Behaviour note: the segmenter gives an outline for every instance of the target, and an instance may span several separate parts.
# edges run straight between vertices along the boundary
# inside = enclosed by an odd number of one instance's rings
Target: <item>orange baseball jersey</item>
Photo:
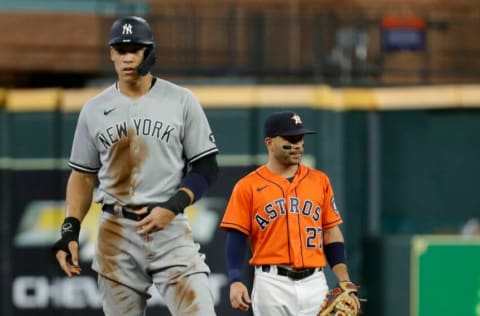
[[[272,172],[265,166],[261,166],[238,181],[234,188],[221,223],[220,227],[224,229],[235,229],[249,236],[252,253],[252,257],[249,262],[252,265],[275,264],[288,264],[295,268],[310,267],[325,267],[327,262],[323,252],[323,231],[336,226],[343,222],[335,204],[333,191],[328,176],[320,171],[300,164],[296,174],[292,182]]]

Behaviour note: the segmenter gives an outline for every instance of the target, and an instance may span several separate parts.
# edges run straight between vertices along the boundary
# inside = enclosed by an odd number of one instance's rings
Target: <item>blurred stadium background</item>
[[[316,128],[321,134],[307,139],[305,162],[326,171],[331,177],[338,205],[347,223],[343,224],[352,276],[367,299],[365,316],[387,316],[480,315],[480,197],[478,183],[480,176],[480,45],[480,2],[476,0],[167,0],[134,1],[123,0],[0,0],[0,211],[0,315],[102,315],[94,275],[89,269],[99,207],[94,204],[81,232],[83,277],[67,280],[59,270],[49,248],[59,234],[58,230],[63,217],[67,162],[76,119],[83,103],[115,80],[106,45],[110,25],[117,16],[134,14],[147,17],[154,31],[158,49],[154,74],[191,88],[200,99],[211,122],[221,152],[219,159],[222,169],[221,178],[202,202],[188,209],[196,237],[212,269],[212,281],[219,316],[240,315],[229,307],[223,252],[223,233],[217,227],[234,181],[266,160],[261,125],[269,111],[284,108],[296,110],[308,125]],[[149,313],[167,313],[160,298],[155,296],[150,304]]]

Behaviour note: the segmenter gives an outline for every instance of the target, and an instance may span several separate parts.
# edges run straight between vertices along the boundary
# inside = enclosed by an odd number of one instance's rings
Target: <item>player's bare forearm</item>
[[[70,277],[74,275],[79,275],[81,271],[78,258],[78,236],[80,229],[80,224],[90,207],[93,195],[93,191],[96,181],[96,174],[91,174],[83,173],[73,170],[70,175],[67,185],[66,204],[66,214],[64,222],[62,225],[62,237],[54,246],[57,261],[64,272]]]
[[[335,227],[329,229],[325,231],[324,236],[324,241],[325,245],[332,243],[339,242],[343,243],[344,241],[343,235],[339,227],[335,225]],[[332,271],[336,276],[339,281],[350,281],[350,277],[348,271],[347,265],[343,263],[338,263],[340,264],[337,264],[332,267]]]
[[[66,203],[66,217],[74,217],[82,221],[89,209],[92,201],[93,196],[93,192],[96,182],[96,174],[84,173],[72,170],[68,182],[67,186]]]
[[[335,227],[328,229],[324,231],[324,244],[327,244],[335,242],[344,242],[343,234],[338,226],[335,226]]]
[[[342,263],[338,264],[336,264],[332,269],[332,271],[335,275],[339,281],[350,281],[350,277],[348,271],[347,265]]]

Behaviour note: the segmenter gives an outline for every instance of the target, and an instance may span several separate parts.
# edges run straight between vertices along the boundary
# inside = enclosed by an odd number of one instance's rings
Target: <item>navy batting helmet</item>
[[[147,46],[147,48],[143,62],[138,66],[137,71],[141,76],[146,75],[154,64],[156,59],[155,44],[152,32],[150,26],[146,20],[137,16],[127,16],[129,17],[118,18],[113,24],[110,32],[109,45],[112,46],[129,43],[135,43]]]

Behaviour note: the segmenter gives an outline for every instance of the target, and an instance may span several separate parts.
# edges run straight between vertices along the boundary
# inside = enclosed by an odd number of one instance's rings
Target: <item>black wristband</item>
[[[332,243],[326,244],[324,247],[324,253],[331,268],[332,268],[337,264],[342,263],[346,264],[345,244],[342,242],[334,242]]]
[[[183,213],[184,209],[191,204],[191,200],[189,195],[183,190],[178,190],[170,199],[164,202],[157,203],[148,205],[148,211],[150,211],[154,208],[158,206],[168,209],[171,211],[176,215],[180,213]]]
[[[62,250],[69,253],[68,245],[70,241],[75,241],[78,243],[81,225],[80,221],[74,217],[66,217],[63,222],[61,229],[61,238],[53,245],[52,250],[55,252]]]
[[[61,229],[61,233],[62,239],[78,241],[80,230],[81,224],[79,220],[77,218],[73,217],[66,217],[62,225]]]

